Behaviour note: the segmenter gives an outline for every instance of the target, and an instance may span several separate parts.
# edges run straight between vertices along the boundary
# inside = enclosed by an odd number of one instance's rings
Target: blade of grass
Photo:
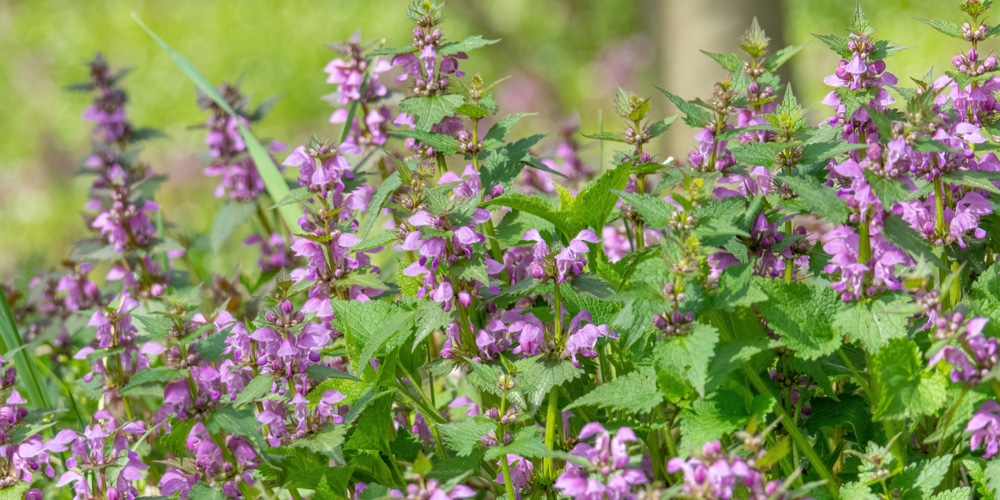
[[[14,355],[14,359],[19,381],[23,383],[26,389],[29,402],[35,408],[53,408],[47,393],[43,390],[43,386],[34,359],[28,349],[22,348],[23,342],[15,324],[12,311],[4,293],[0,292],[0,340],[3,344],[3,352],[17,351]]]
[[[272,199],[276,201],[284,199],[288,195],[289,190],[285,179],[264,147],[243,123],[242,120],[237,120],[241,134],[247,144],[247,149],[257,168],[265,184],[268,193]],[[154,39],[174,61],[185,75],[206,95],[210,98],[232,117],[238,118],[237,113],[225,100],[211,83],[185,58],[173,49],[161,38],[145,24],[137,14],[133,12],[132,17],[138,25]],[[290,228],[298,227],[299,210],[293,203],[278,207],[278,210]]]

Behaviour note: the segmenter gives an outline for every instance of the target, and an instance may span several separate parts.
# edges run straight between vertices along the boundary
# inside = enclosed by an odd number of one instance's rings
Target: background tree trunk
[[[760,25],[771,40],[770,52],[783,46],[783,17],[781,0],[645,0],[646,8],[642,10],[650,14],[644,18],[644,28],[657,43],[656,84],[686,99],[700,98],[707,99],[714,89],[713,84],[724,78],[726,73],[717,63],[700,52],[739,53],[739,41],[756,15]],[[692,129],[678,120],[666,136],[664,150],[679,160],[686,160],[686,155],[694,143]],[[668,109],[668,115],[676,112],[673,106],[657,95],[653,101],[661,104],[660,109]],[[787,73],[782,71],[782,79],[787,82]]]

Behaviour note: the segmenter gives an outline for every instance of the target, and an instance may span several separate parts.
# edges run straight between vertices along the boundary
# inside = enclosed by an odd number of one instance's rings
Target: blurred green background
[[[217,179],[204,177],[196,153],[203,148],[203,131],[187,129],[205,120],[195,104],[194,87],[129,16],[134,11],[214,83],[242,78],[242,89],[257,102],[277,95],[280,99],[270,115],[255,129],[259,136],[281,140],[292,146],[305,142],[311,133],[329,137],[340,130],[327,122],[332,109],[320,98],[334,91],[322,69],[335,54],[322,45],[346,39],[359,27],[367,41],[385,37],[390,47],[408,44],[410,27],[404,16],[407,0],[236,0],[0,0],[0,279],[34,268],[54,266],[69,253],[71,241],[89,234],[79,215],[90,179],[71,176],[75,166],[89,150],[89,123],[80,120],[91,96],[63,91],[64,86],[87,78],[86,62],[100,50],[114,67],[129,66],[134,71],[123,81],[130,95],[129,116],[135,125],[159,128],[170,136],[149,144],[142,158],[169,178],[158,196],[167,217],[190,231],[207,231],[219,202],[211,195]],[[525,128],[548,129],[577,112],[584,131],[597,131],[599,109],[608,117],[615,81],[651,97],[662,71],[683,71],[684,61],[669,61],[670,68],[662,68],[656,40],[684,34],[664,33],[667,28],[650,20],[649,11],[673,0],[619,1],[597,0],[507,0],[494,2],[454,1],[446,8],[445,37],[453,40],[477,33],[503,42],[474,53],[461,69],[492,79],[511,75],[497,96],[504,111],[541,111]],[[963,45],[916,21],[915,17],[961,20],[955,0],[866,0],[862,4],[878,28],[876,36],[914,47],[887,61],[904,86],[908,76],[922,76],[933,66],[939,74]],[[819,102],[826,92],[821,79],[836,67],[836,57],[810,33],[843,33],[854,8],[855,0],[785,0],[783,36],[787,44],[811,43],[790,62],[795,91],[817,121],[830,114]],[[654,98],[661,113],[670,112],[661,98]],[[703,57],[692,47],[684,49],[690,58]],[[685,158],[686,149],[661,154]],[[707,20],[690,21],[693,29]],[[605,119],[608,128],[618,125]]]

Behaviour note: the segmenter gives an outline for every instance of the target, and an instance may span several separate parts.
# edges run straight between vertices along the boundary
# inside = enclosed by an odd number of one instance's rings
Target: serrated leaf
[[[226,202],[216,212],[213,221],[209,239],[212,252],[217,253],[236,229],[244,224],[256,213],[257,207],[256,203],[244,203]]]
[[[274,384],[274,380],[270,375],[260,374],[249,381],[246,386],[238,395],[233,404],[238,407],[250,403],[254,402],[266,395],[272,392],[272,388]]]
[[[350,248],[356,252],[361,252],[380,247],[384,247],[399,240],[395,233],[387,231],[367,238]]]
[[[570,230],[574,233],[578,230],[588,226],[599,232],[603,229],[609,215],[618,201],[618,196],[612,191],[624,189],[630,172],[628,164],[620,164],[616,168],[604,172],[601,176],[587,184],[575,198],[574,209],[572,217],[576,225]],[[571,238],[577,235],[571,233]]]
[[[571,288],[579,294],[585,295],[599,299],[607,299],[615,293],[615,289],[608,283],[596,275],[588,272],[584,272],[574,277],[570,283]]]
[[[839,493],[841,500],[879,500],[879,496],[875,494],[871,491],[870,487],[860,482],[852,482],[842,485],[839,490]]]
[[[647,194],[629,193],[622,191],[612,191],[616,194],[626,203],[631,206],[642,218],[648,228],[655,229],[666,229],[676,209],[673,205],[661,198]]]
[[[417,130],[397,129],[390,132],[391,136],[406,138],[412,138],[420,142],[425,145],[433,148],[436,154],[451,155],[459,152],[459,142],[453,137],[447,135],[416,129]]]
[[[438,428],[444,441],[459,457],[466,457],[472,455],[475,447],[482,445],[481,438],[496,430],[496,423],[483,419],[469,418],[461,422],[455,423],[438,424]]]
[[[786,283],[776,280],[762,280],[761,285],[769,300],[758,305],[759,310],[767,321],[768,326],[781,336],[779,343],[795,351],[797,356],[807,360],[816,359],[834,352],[841,345],[842,335],[833,330],[831,325],[841,302],[837,294],[829,286],[819,285],[810,285],[798,282]]]
[[[813,405],[813,412],[806,423],[806,430],[813,435],[819,435],[820,430],[826,428],[834,429],[843,425],[850,426],[854,433],[854,442],[866,442],[870,439],[872,431],[871,415],[869,411],[869,404],[863,397],[856,395],[841,396],[839,402],[826,398],[818,398],[811,401],[809,405]]]
[[[610,409],[614,411],[624,411],[630,414],[640,413],[647,414],[654,408],[661,403],[663,398],[657,385],[656,371],[651,367],[644,366],[601,385],[576,400],[563,409],[568,410],[582,406],[596,406],[603,409]]]
[[[908,319],[915,311],[906,312],[901,309],[908,301],[899,297],[882,296],[867,302],[857,302],[845,304],[837,311],[833,321],[833,328],[840,334],[847,334],[853,339],[858,339],[868,352],[875,353],[893,339],[906,337],[907,333],[906,327]]]
[[[918,346],[905,337],[892,340],[875,355],[874,363],[871,369],[874,378],[881,388],[874,417],[876,421],[895,419],[914,418],[926,415],[934,415],[946,402],[946,391],[947,383],[943,375],[936,372],[927,372]]]
[[[456,113],[465,115],[474,119],[480,119],[489,115],[491,111],[470,103],[464,103],[455,110]]]
[[[678,451],[679,455],[686,456],[692,452],[701,448],[704,443],[719,439],[724,435],[743,427],[749,422],[751,416],[746,407],[745,401],[739,394],[729,390],[721,390],[705,398],[700,398],[693,401],[690,407],[682,410],[679,415],[682,439]]]
[[[767,57],[764,62],[764,67],[767,71],[772,72],[776,71],[798,52],[806,46],[806,44],[794,46],[788,46],[778,50],[773,54]]]
[[[648,132],[650,139],[657,137],[667,131],[678,116],[674,115],[673,116],[667,117],[653,123],[648,126]]]
[[[921,18],[915,18],[919,21],[924,23],[949,36],[956,38],[963,39],[962,29],[957,25],[948,21],[923,19]]]
[[[712,117],[708,110],[697,105],[689,102],[670,92],[658,87],[655,88],[659,91],[673,103],[681,112],[685,114],[684,121],[689,125],[695,128],[702,128],[712,120]]]
[[[494,149],[481,162],[481,181],[484,191],[489,191],[493,186],[502,185],[507,189],[526,164],[532,164],[537,163],[531,156],[529,152],[532,147],[544,138],[545,134],[537,134]]]
[[[820,215],[834,223],[845,224],[850,213],[845,201],[837,196],[836,191],[823,185],[813,177],[802,177],[780,176],[776,180],[791,187],[805,204],[813,209],[814,213]]]
[[[932,248],[922,236],[918,233],[905,221],[899,215],[890,215],[883,218],[883,233],[888,240],[908,252],[917,255],[941,269],[946,269],[945,265],[935,253]]]
[[[250,409],[238,410],[231,406],[224,406],[217,409],[208,419],[206,427],[210,433],[218,433],[224,430],[226,434],[245,437],[259,450],[263,450],[267,447],[261,435],[259,423]]]
[[[902,491],[902,500],[922,500],[930,498],[937,487],[942,482],[949,471],[953,456],[949,454],[914,463],[909,463],[900,474],[893,477],[890,482],[890,487],[897,488]]]
[[[849,59],[851,55],[851,51],[848,47],[849,40],[845,37],[837,35],[827,34],[814,34],[812,35],[824,42],[829,47],[843,58]]]
[[[192,486],[188,494],[188,498],[193,498],[209,500],[225,500],[226,497],[220,487],[209,486],[201,481]]]
[[[400,102],[400,111],[416,117],[414,125],[417,130],[428,132],[444,118],[454,115],[456,109],[464,103],[464,99],[461,95],[453,94],[421,97],[410,97]]]
[[[475,35],[467,38],[459,42],[447,42],[441,45],[437,51],[439,55],[444,56],[453,55],[462,52],[466,52],[494,44],[500,41],[500,39],[493,40],[485,39],[479,35]]]
[[[527,426],[519,429],[513,440],[509,445],[490,447],[483,458],[488,461],[495,460],[502,455],[515,454],[529,459],[549,456],[552,452],[546,447],[542,437],[540,428],[532,426]]]
[[[537,115],[535,113],[520,113],[507,116],[500,120],[492,126],[483,138],[484,143],[491,140],[499,141],[502,144],[510,130],[525,117]]]
[[[714,60],[722,66],[726,70],[732,73],[743,70],[744,65],[744,61],[734,54],[722,53],[714,53],[702,50],[701,52]]]
[[[332,458],[336,458],[337,448],[343,444],[345,440],[347,429],[346,425],[328,424],[316,432],[295,440],[288,445],[291,447],[300,447]]]
[[[194,344],[194,348],[201,358],[208,361],[215,361],[221,358],[226,345],[226,339],[229,337],[228,332],[224,331],[212,334],[205,338],[198,341]]]
[[[688,333],[658,342],[654,348],[654,357],[658,371],[682,374],[683,378],[688,381],[699,395],[704,396],[708,373],[708,368],[714,355],[716,345],[719,339],[719,333],[713,326],[704,324],[695,324]]]
[[[750,166],[763,166],[769,168],[773,166],[777,154],[787,146],[782,143],[770,143],[750,142],[731,145],[730,149],[736,160],[741,163]]]
[[[540,406],[552,388],[557,387],[580,376],[584,372],[579,368],[575,367],[569,360],[546,360],[539,357],[518,360],[515,364],[515,380],[518,391],[524,394],[532,407]]]
[[[825,142],[823,143],[813,143],[807,144],[803,147],[802,156],[802,163],[807,165],[825,161],[833,158],[839,155],[853,151],[866,149],[868,144],[854,144],[839,142]]]
[[[361,382],[356,377],[350,374],[325,365],[317,364],[312,364],[307,367],[306,372],[314,381],[321,382],[333,378],[337,378],[357,381]]]
[[[369,359],[397,333],[405,329],[405,334],[412,333],[412,328],[408,323],[412,321],[413,312],[403,310],[396,304],[383,301],[369,301],[365,302],[342,300],[332,300],[331,305],[335,314],[333,326],[346,336],[348,343],[348,353],[355,375],[360,376],[368,365]]]
[[[387,290],[390,288],[380,279],[379,274],[370,272],[363,272],[355,271],[336,281],[337,285],[343,287],[358,286],[378,290]]]
[[[970,170],[955,170],[943,176],[943,180],[949,183],[984,190],[996,194],[1000,194],[1000,189],[993,182],[1000,181],[1000,177],[994,172],[978,170],[974,171]]]
[[[549,200],[535,196],[518,193],[508,193],[487,201],[482,204],[484,206],[504,206],[537,216],[551,223],[564,234],[573,238],[575,234],[570,235],[566,219]]]

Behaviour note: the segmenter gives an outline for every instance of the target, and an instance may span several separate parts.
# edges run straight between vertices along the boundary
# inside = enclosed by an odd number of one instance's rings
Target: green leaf
[[[849,40],[845,37],[837,35],[827,34],[812,34],[825,43],[834,51],[839,54],[842,58],[849,59],[851,58],[851,51],[848,47]]]
[[[575,234],[570,235],[565,216],[561,214],[551,201],[537,196],[518,193],[505,194],[487,201],[482,204],[484,207],[489,206],[504,206],[537,216],[551,223],[561,232],[571,238],[575,236]]]
[[[806,44],[794,46],[788,46],[778,50],[773,54],[767,57],[764,62],[764,66],[767,71],[772,72],[776,71],[798,52],[806,46]]]
[[[335,378],[359,381],[360,383],[360,380],[350,374],[328,366],[319,364],[312,364],[307,367],[306,372],[315,382],[322,382],[328,379]]]
[[[29,405],[36,409],[52,407],[48,392],[45,391],[45,386],[38,372],[35,359],[32,355],[32,350],[25,348],[20,334],[16,326],[13,314],[4,291],[0,288],[0,340],[2,344],[3,353],[8,353],[16,350],[14,357],[15,366],[18,376],[17,384],[26,388],[26,392]]]
[[[346,276],[336,281],[337,285],[342,287],[359,286],[372,289],[381,290],[389,290],[389,287],[382,281],[377,273],[369,272],[353,271]]]
[[[947,269],[945,265],[935,253],[933,249],[921,235],[911,228],[912,227],[898,215],[890,215],[883,218],[883,233],[888,240],[906,251],[917,255],[926,261],[933,264],[941,269]]]
[[[947,21],[939,20],[932,20],[917,18],[917,20],[929,25],[944,34],[959,39],[963,39],[962,30],[958,25]]]
[[[591,139],[602,141],[608,141],[624,143],[628,143],[628,142],[624,135],[620,133],[612,132],[597,132],[599,133],[588,134],[584,134],[584,137]]]
[[[260,425],[251,409],[239,410],[231,406],[224,406],[217,409],[209,418],[206,424],[208,431],[212,433],[218,433],[223,431],[227,434],[245,437],[259,450],[263,450],[267,448],[260,431]]]
[[[484,144],[491,140],[496,141],[500,144],[503,144],[505,138],[512,128],[524,118],[528,116],[533,116],[537,113],[521,113],[507,116],[500,120],[491,127],[482,140]]]
[[[351,248],[354,252],[361,252],[373,249],[379,247],[384,247],[399,240],[395,233],[388,231],[366,238]],[[374,220],[376,216],[370,216],[368,217]],[[369,212],[370,215],[373,212]]]
[[[272,200],[282,200],[289,194],[287,183],[268,152],[244,124],[239,122],[240,132],[247,146],[247,150],[263,180],[268,193]],[[134,12],[132,16],[136,23],[154,39],[198,88],[203,93],[210,98],[222,109],[235,118],[240,117],[213,85],[185,58],[175,51],[162,39],[147,26]],[[286,205],[278,208],[289,227],[298,227],[298,219],[301,212],[291,205]]]
[[[365,54],[365,58],[370,58],[389,55],[396,55],[415,52],[414,46],[399,47],[382,47],[373,50]]]
[[[839,492],[841,500],[879,500],[880,497],[871,491],[870,487],[860,482],[852,482],[841,485]]]
[[[474,254],[472,258],[459,260],[458,262],[450,266],[449,270],[451,275],[456,278],[468,280],[473,280],[485,285],[489,285],[489,278],[486,269],[484,255],[480,254]]]
[[[714,60],[727,71],[733,73],[740,71],[744,68],[744,61],[734,54],[722,53],[713,53],[702,50],[701,52]]]
[[[476,105],[468,103],[464,103],[455,110],[456,113],[464,115],[474,119],[480,119],[489,115],[490,111]]]
[[[813,177],[801,177],[779,176],[776,182],[788,184],[805,204],[812,208],[814,212],[837,224],[845,224],[849,215],[849,210],[845,201],[837,196],[836,191],[823,185]]]
[[[1000,189],[994,183],[994,181],[1000,181],[1000,177],[994,172],[984,171],[978,170],[974,171],[970,170],[955,170],[945,175],[943,178],[947,183],[956,184],[972,188],[981,189],[996,194],[1000,194]]]
[[[657,137],[667,131],[676,119],[676,115],[659,120],[653,123],[648,126],[648,132],[650,139]]]
[[[209,500],[225,500],[226,497],[219,487],[208,486],[208,485],[202,482],[198,482],[193,485],[189,492],[188,497],[193,498]]]
[[[138,371],[129,380],[129,381],[119,392],[122,396],[126,396],[135,392],[141,386],[145,384],[166,382],[176,378],[188,376],[188,371],[175,369],[163,366],[160,367],[150,368]]]
[[[537,134],[526,138],[523,138],[499,148],[494,149],[481,163],[481,180],[484,190],[487,191],[496,185],[504,185],[507,189],[526,164],[538,163],[531,156],[528,151],[546,135],[542,134]]]
[[[552,389],[577,378],[584,372],[567,360],[549,360],[535,357],[522,359],[515,362],[515,376],[516,390],[524,394],[532,408],[540,406]]]
[[[400,102],[400,110],[416,117],[415,126],[416,130],[429,132],[431,128],[445,118],[453,115],[456,109],[464,103],[464,99],[460,94],[443,95],[422,97],[410,97]]]
[[[678,450],[679,455],[686,456],[696,450],[701,448],[704,443],[719,439],[724,435],[743,427],[749,422],[751,415],[748,410],[743,396],[731,390],[721,390],[705,398],[695,399],[689,408],[682,409],[679,415],[682,440]]]
[[[649,228],[654,229],[666,229],[673,215],[676,211],[676,208],[665,200],[659,197],[647,194],[629,193],[622,191],[612,191],[617,195],[627,204],[631,206],[638,213]]]
[[[391,136],[415,139],[425,145],[433,148],[436,154],[451,155],[459,152],[459,143],[455,138],[447,135],[420,130],[397,129],[390,132]]]
[[[907,337],[907,319],[919,310],[904,310],[909,301],[899,296],[883,296],[869,301],[844,304],[837,312],[833,320],[833,328],[841,334],[849,335],[853,339],[858,339],[868,352],[875,353],[893,339]]]
[[[274,379],[270,375],[260,374],[249,381],[246,386],[238,395],[233,404],[238,407],[250,403],[254,402],[266,395],[272,392],[272,388],[274,383]]]
[[[347,425],[328,424],[316,432],[299,439],[292,441],[289,446],[303,448],[332,458],[336,458],[337,449],[344,443],[347,430]]]
[[[492,431],[496,431],[496,424],[484,418],[469,418],[461,422],[441,424],[437,426],[446,444],[460,457],[467,457],[473,454],[473,449],[482,444],[481,439]]]
[[[210,335],[206,338],[199,340],[193,345],[194,349],[202,359],[209,361],[216,361],[222,357],[226,345],[225,341],[230,336],[228,331],[221,331]]]
[[[953,456],[949,454],[907,465],[901,474],[893,477],[890,482],[890,487],[903,491],[902,500],[921,500],[930,498],[937,487],[942,482],[949,471]]]
[[[719,339],[719,333],[713,326],[704,324],[695,324],[689,333],[671,338],[657,343],[654,349],[657,370],[663,372],[671,372],[681,374],[691,385],[699,395],[704,396],[708,373],[708,369],[715,352],[715,347]]]
[[[226,202],[216,212],[213,221],[210,236],[210,246],[213,253],[217,253],[236,229],[244,224],[256,213],[257,207],[256,203],[244,203]]]
[[[858,395],[842,395],[839,402],[826,398],[816,398],[810,401],[813,411],[806,423],[806,430],[813,435],[819,435],[820,430],[825,428],[832,429],[842,426],[850,426],[854,433],[854,442],[868,442],[873,432],[868,402],[862,397]]]
[[[967,500],[972,497],[972,490],[968,487],[962,487],[943,491],[931,497],[930,500]]]
[[[657,385],[656,371],[652,367],[643,366],[624,375],[618,377],[597,387],[564,408],[568,410],[582,406],[596,406],[603,409],[610,409],[616,411],[624,411],[630,414],[642,413],[647,414],[661,403],[663,398]]]
[[[500,456],[508,454],[514,454],[519,455],[527,459],[551,456],[552,452],[546,447],[541,434],[542,430],[538,427],[532,426],[526,426],[519,429],[514,439],[509,445],[501,446],[495,446],[488,449],[484,457],[488,461],[492,461],[497,460]]]
[[[874,49],[869,56],[869,60],[876,61],[885,59],[897,53],[909,48],[911,47],[903,46],[884,40],[880,40],[873,43]]]
[[[418,345],[434,331],[442,331],[451,321],[451,312],[444,311],[440,303],[429,301],[422,301],[418,307],[416,315],[416,330],[414,335],[413,348],[416,349]]]
[[[283,206],[293,204],[297,205],[316,195],[309,188],[308,186],[303,186],[292,190],[282,199],[273,204],[269,209],[274,209]]]
[[[876,421],[894,419],[915,418],[925,415],[933,415],[945,405],[947,383],[943,375],[926,369],[918,346],[905,337],[892,340],[876,354],[871,370],[875,380],[881,388],[874,417]]]
[[[570,283],[571,288],[580,295],[587,295],[599,299],[607,299],[615,293],[615,288],[595,274],[584,272],[574,277]]]
[[[444,56],[453,55],[462,52],[466,52],[494,44],[500,41],[500,39],[493,40],[485,39],[479,35],[475,35],[467,38],[460,42],[447,42],[441,45],[437,51],[439,55]]]
[[[748,166],[763,166],[769,168],[773,166],[776,156],[779,152],[788,146],[783,143],[768,143],[751,142],[747,143],[738,143],[731,146],[730,149],[737,161]]]
[[[713,117],[709,111],[696,104],[689,102],[674,94],[661,88],[657,87],[655,88],[670,100],[681,112],[685,114],[684,121],[689,125],[695,128],[701,128],[712,121]]]
[[[808,165],[820,162],[824,162],[839,155],[853,151],[866,149],[868,147],[867,143],[862,145],[838,142],[822,142],[806,144],[803,148],[802,155],[802,163]]]
[[[612,191],[624,189],[630,172],[628,164],[619,164],[616,168],[604,172],[601,176],[587,184],[576,197],[572,217],[576,225],[571,231],[574,233],[585,226],[589,226],[599,233],[603,229],[609,215],[618,201],[618,196]],[[575,237],[576,233],[567,236]]]
[[[434,478],[446,481],[451,480],[461,480],[479,469],[480,463],[483,456],[483,452],[475,452],[467,456],[453,457],[434,463],[431,470],[424,476],[428,478]]]
[[[360,376],[368,365],[369,359],[396,334],[405,329],[407,334],[412,333],[412,328],[407,324],[412,320],[413,313],[402,309],[396,304],[383,301],[371,301],[363,302],[343,300],[333,300],[331,304],[334,310],[336,319],[332,325],[344,334],[348,343],[348,355],[356,375]]]
[[[757,305],[770,327],[781,336],[779,343],[795,351],[797,356],[807,360],[816,359],[834,352],[841,345],[842,335],[832,329],[832,323],[841,302],[837,294],[829,286],[821,284],[813,285],[798,282],[786,283],[776,280],[764,280],[760,282],[769,300]]]

